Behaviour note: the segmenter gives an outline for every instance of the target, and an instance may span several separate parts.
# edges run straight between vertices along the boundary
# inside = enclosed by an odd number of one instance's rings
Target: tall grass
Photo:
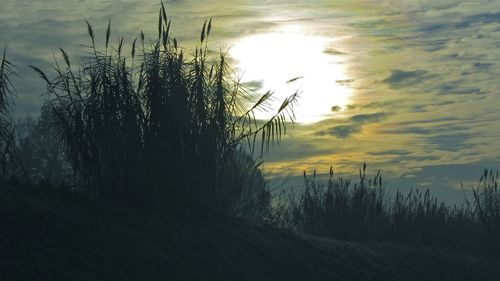
[[[110,48],[111,24],[108,24],[103,51],[98,48],[93,27],[87,22],[90,43],[87,60],[77,71],[72,65],[68,54],[61,48],[62,63],[56,61],[55,68],[57,74],[55,79],[50,79],[40,69],[33,67],[47,84],[49,103],[58,121],[68,156],[78,177],[78,189],[95,196],[112,195],[139,201],[143,204],[160,203],[172,209],[187,212],[219,213],[235,215],[241,213],[241,204],[253,205],[247,200],[267,200],[261,188],[255,188],[256,194],[249,194],[248,177],[256,178],[257,165],[243,157],[243,147],[247,146],[252,151],[257,148],[263,151],[284,134],[287,120],[293,117],[292,107],[296,99],[296,93],[284,100],[271,119],[263,123],[255,121],[254,111],[267,107],[273,93],[267,92],[249,110],[242,105],[250,94],[233,77],[224,54],[212,55],[207,46],[207,40],[212,30],[212,20],[203,23],[198,44],[192,56],[186,56],[178,42],[170,33],[171,23],[162,4],[159,14],[158,36],[149,48],[143,33],[133,41],[130,51],[126,55],[123,37],[116,48]]]
[[[271,92],[266,93],[248,109],[247,105],[251,93],[234,80],[224,53],[214,54],[209,50],[207,41],[212,29],[212,20],[205,22],[192,55],[186,55],[176,39],[170,34],[171,23],[162,4],[159,14],[158,35],[153,42],[146,42],[143,32],[128,48],[121,38],[115,48],[110,46],[111,22],[107,27],[104,46],[99,49],[93,27],[87,21],[87,28],[90,41],[84,63],[76,68],[67,53],[61,48],[62,61],[55,61],[55,78],[51,79],[39,68],[31,66],[46,83],[48,100],[38,121],[28,121],[14,131],[9,118],[9,105],[13,90],[10,78],[15,73],[4,52],[0,66],[0,166],[3,178],[6,174],[21,175],[29,181],[67,180],[71,174],[74,189],[92,196],[118,197],[143,207],[164,208],[176,214],[180,213],[200,217],[212,216],[262,221],[310,234],[346,240],[394,242],[438,246],[450,249],[500,256],[500,194],[498,190],[498,172],[486,171],[473,191],[473,198],[460,205],[450,206],[432,196],[429,190],[411,189],[407,194],[399,190],[392,194],[386,187],[379,172],[373,177],[367,176],[365,163],[359,171],[359,178],[355,181],[335,176],[331,167],[326,181],[322,182],[316,175],[304,175],[304,188],[302,193],[283,191],[273,198],[257,163],[247,153],[264,152],[286,132],[287,121],[293,121],[293,108],[297,95],[286,98],[270,120],[263,122],[255,119],[254,111],[269,108],[269,102],[273,97]],[[66,157],[73,169],[68,170],[62,157]],[[14,160],[18,164],[8,167]]]
[[[495,174],[492,170],[485,170],[483,175],[481,178],[477,187],[473,189],[473,204],[475,212],[475,215],[482,225],[485,236],[484,238],[487,242],[491,246],[489,250],[492,251],[500,250],[500,193],[498,189],[498,179],[499,175],[498,170]]]
[[[10,119],[10,107],[12,95],[14,94],[14,88],[10,78],[16,74],[11,63],[6,56],[6,49],[5,49],[0,60],[0,180],[6,176],[7,172],[7,163],[9,160],[9,154],[12,144],[12,129]]]
[[[315,172],[312,176],[307,176],[304,172],[305,188],[303,194],[301,194],[297,203],[293,208],[292,213],[294,225],[301,231],[317,235],[328,236],[344,239],[362,240],[381,236],[380,228],[383,223],[387,203],[384,191],[381,187],[383,182],[379,173],[373,179],[369,179],[366,175],[366,164],[360,171],[359,183],[351,184],[351,181],[342,178],[334,179],[333,168],[330,168],[329,176],[326,185],[317,181]]]
[[[410,189],[406,194],[399,190],[391,193],[384,185],[380,171],[373,177],[366,176],[366,163],[360,170],[358,182],[352,182],[341,177],[335,178],[331,167],[328,180],[324,183],[316,177],[316,172],[309,176],[304,173],[304,187],[302,193],[282,196],[276,199],[273,215],[273,222],[279,226],[291,228],[304,233],[344,240],[390,242],[434,246],[452,250],[500,256],[500,194],[497,188],[498,175],[486,170],[477,187],[473,189],[474,196],[472,201],[467,199],[462,204],[451,206],[431,195],[430,190]]]

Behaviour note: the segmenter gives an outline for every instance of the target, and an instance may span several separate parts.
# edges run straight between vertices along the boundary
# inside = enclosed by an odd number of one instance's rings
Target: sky
[[[212,49],[227,51],[239,79],[258,94],[270,90],[275,91],[276,103],[297,90],[301,96],[295,109],[296,121],[280,145],[264,156],[266,173],[275,178],[300,176],[303,170],[327,173],[331,164],[337,174],[354,174],[365,160],[371,173],[381,169],[388,183],[396,186],[428,187],[444,199],[455,200],[461,196],[460,182],[467,188],[475,184],[485,169],[500,169],[500,80],[500,0],[349,0],[274,1],[266,0],[166,0],[166,9],[172,21],[172,32],[187,50],[193,46],[205,19],[213,17],[213,29],[210,40]],[[22,77],[15,81],[17,90],[16,113],[20,116],[28,114],[37,115],[43,99],[44,83],[28,68],[30,64],[49,71],[60,46],[74,59],[78,61],[89,42],[84,19],[92,23],[103,45],[108,19],[112,21],[112,41],[117,42],[122,35],[130,45],[143,29],[147,40],[154,40],[159,1],[129,0],[3,0],[0,16],[0,45],[8,46],[8,55]],[[261,112],[258,116],[265,119],[271,113]]]

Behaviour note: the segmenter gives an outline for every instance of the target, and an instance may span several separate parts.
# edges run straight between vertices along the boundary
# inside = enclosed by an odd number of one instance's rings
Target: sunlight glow
[[[240,39],[229,51],[230,56],[237,60],[242,83],[252,83],[261,86],[257,93],[262,94],[269,90],[275,92],[275,99],[271,105],[273,109],[278,108],[282,101],[288,96],[299,90],[300,97],[294,111],[297,123],[314,123],[331,116],[333,107],[336,111],[344,109],[348,103],[352,90],[342,81],[348,81],[346,66],[343,62],[341,56],[327,53],[327,49],[335,40],[322,37],[307,35],[300,26],[291,25],[272,32],[255,35]],[[267,119],[272,115],[273,111],[256,113],[258,119]]]

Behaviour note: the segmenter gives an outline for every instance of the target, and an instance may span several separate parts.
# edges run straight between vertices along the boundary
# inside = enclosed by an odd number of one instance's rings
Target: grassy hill
[[[263,225],[250,225],[243,222],[224,223],[206,222],[191,222],[138,212],[123,203],[88,199],[74,194],[23,187],[1,186],[0,194],[0,280],[223,280],[446,280],[500,280],[500,262],[491,261],[432,249],[395,245],[364,243],[352,243],[305,236]]]

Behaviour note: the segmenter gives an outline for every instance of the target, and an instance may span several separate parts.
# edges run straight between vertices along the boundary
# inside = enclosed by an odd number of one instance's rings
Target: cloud
[[[249,81],[241,84],[245,87],[246,87],[252,91],[257,91],[262,89],[264,81],[260,80],[252,80],[254,81]]]
[[[378,122],[386,118],[390,114],[386,112],[377,112],[379,113],[366,114],[362,114],[356,115],[350,118],[350,120],[354,123],[358,124],[373,123]]]
[[[482,24],[495,23],[499,23],[500,21],[500,12],[490,12],[488,13],[482,13],[469,16],[466,17],[462,19],[459,23],[455,25],[455,28],[468,28],[474,25]]]
[[[414,165],[418,165],[416,163],[422,162],[426,162],[430,161],[439,160],[439,158],[437,155],[433,155],[431,152],[423,153],[417,152],[413,150],[402,150],[395,149],[391,150],[385,150],[373,152],[368,152],[369,155],[377,156],[385,160],[383,161],[392,165],[398,164],[406,162],[414,163]]]
[[[362,128],[360,124],[351,124],[349,125],[340,125],[332,128],[326,131],[323,131],[317,134],[321,135],[328,134],[335,136],[339,138],[347,138],[351,136],[352,134],[360,132]]]
[[[396,123],[392,125],[396,128],[387,128],[380,130],[384,133],[389,134],[406,135],[404,134],[417,135],[421,143],[424,143],[429,149],[429,151],[439,151],[460,153],[464,154],[466,148],[470,148],[472,145],[467,142],[474,136],[468,129],[469,125],[459,119],[450,117],[451,118],[442,118],[417,121],[411,121]]]
[[[443,133],[445,134],[440,134],[432,136],[428,138],[428,142],[433,145],[439,150],[442,151],[459,152],[465,150],[463,149],[471,146],[467,142],[470,138],[472,134],[464,133]]]
[[[394,123],[392,128],[388,128],[382,129],[382,132],[392,134],[412,134],[431,135],[442,134],[448,132],[458,132],[467,131],[467,127],[465,124],[461,124],[457,122],[445,122],[441,125],[442,121],[453,120],[453,119],[442,118],[438,119],[434,119],[417,121]],[[417,124],[423,124],[426,126],[420,126]]]
[[[0,52],[8,44],[8,58],[18,67],[18,75],[24,79],[15,85],[18,91],[15,112],[19,115],[29,114],[38,115],[41,101],[40,93],[46,88],[26,66],[34,65],[47,72],[48,76],[52,78],[53,53],[59,59],[59,46],[69,54],[73,66],[77,67],[88,50],[82,46],[90,43],[85,22],[87,20],[93,25],[97,47],[103,47],[107,23],[111,18],[111,46],[116,46],[117,41],[123,36],[125,40],[125,48],[129,53],[133,39],[139,36],[140,30],[144,30],[146,37],[146,46],[156,39],[159,2],[130,0],[100,1],[96,0],[78,1],[53,0],[47,1],[18,0],[3,0],[0,21]],[[211,49],[224,51],[231,46],[221,46],[222,43],[231,43],[230,39],[252,33],[273,26],[272,22],[263,20],[258,16],[259,11],[240,5],[229,5],[229,1],[221,1],[207,5],[201,5],[198,0],[184,0],[182,1],[167,1],[166,8],[172,23],[171,31],[188,54],[198,40],[200,31],[204,21],[210,17],[214,17],[210,43],[214,45]]]
[[[457,83],[447,83],[440,85],[438,94],[443,95],[451,95],[449,94],[458,95],[479,94],[481,94],[482,93],[481,88],[477,88],[461,86],[464,83],[459,83],[455,82]]]
[[[328,153],[332,153],[335,151],[330,147],[325,147],[324,144],[312,141],[308,142],[299,142],[301,141],[287,139],[280,142],[278,146],[271,150],[269,152],[266,156],[266,160],[270,161],[279,162],[295,161],[298,160]]]
[[[314,1],[310,3],[293,0],[284,5],[259,1],[213,1],[206,5],[199,0],[176,0],[167,2],[167,9],[172,22],[172,31],[188,54],[192,43],[198,40],[200,28],[206,18],[213,16],[214,26],[210,42],[215,50],[230,48],[239,39],[248,35],[267,32],[279,25],[296,24],[311,27],[313,35],[336,38],[321,51],[333,58],[338,58],[350,70],[347,77],[331,77],[331,85],[349,87],[354,92],[341,113],[338,107],[332,107],[332,115],[347,116],[343,119],[333,119],[307,126],[296,126],[278,148],[270,152],[269,159],[284,165],[306,166],[313,161],[349,166],[356,161],[376,159],[377,165],[403,173],[420,166],[426,172],[432,170],[434,175],[415,173],[414,182],[431,182],[433,177],[454,177],[452,170],[457,169],[459,175],[469,167],[424,168],[429,165],[445,165],[456,162],[462,163],[500,156],[500,132],[497,125],[500,115],[498,108],[498,78],[500,74],[500,7],[497,0],[485,0],[478,3],[465,0],[388,0],[366,1],[361,5],[355,1],[332,6],[328,1]],[[85,50],[81,45],[89,43],[84,19],[88,19],[94,26],[98,44],[102,45],[108,20],[112,18],[112,43],[123,35],[129,44],[142,28],[148,43],[155,39],[158,2],[133,0],[99,1],[95,0],[77,1],[54,0],[46,1],[20,0],[3,0],[0,21],[0,47],[7,42],[9,46],[8,56],[18,67],[22,80],[15,79],[18,95],[16,102],[18,112],[37,114],[44,85],[26,65],[32,64],[50,72],[53,51],[58,57],[58,48],[63,47],[70,55],[74,65]],[[373,135],[361,134],[367,125],[382,122]],[[262,81],[253,81],[246,85],[255,90],[262,88]],[[230,65],[236,61],[228,57]],[[280,8],[279,16],[273,12]],[[388,112],[394,112],[390,120]]]
[[[328,129],[317,132],[316,135],[322,136],[329,135],[344,139],[349,137],[356,133],[361,132],[363,125],[371,123],[375,123],[385,119],[391,113],[383,112],[378,112],[376,113],[355,115],[346,120],[349,124],[345,124],[332,127]]]
[[[435,118],[419,120],[415,120],[400,122],[397,124],[404,126],[415,125],[420,124],[424,124],[439,123],[453,121],[460,121],[460,119],[456,117],[441,117],[439,118]]]
[[[367,154],[378,156],[395,155],[407,155],[411,154],[411,152],[406,150],[383,150],[385,151],[371,152]]]
[[[409,179],[403,176],[398,180],[392,182],[397,186],[418,187],[429,188],[432,194],[449,202],[462,202],[465,196],[472,196],[471,191],[471,187],[477,187],[478,182],[485,169],[490,169],[497,170],[500,166],[500,162],[484,160],[484,161],[460,164],[427,165],[423,167],[418,171],[414,172]],[[464,190],[460,189],[463,183]]]
[[[332,47],[327,47],[329,48],[325,48],[324,52],[325,54],[334,55],[346,55],[346,53]]]
[[[332,106],[331,111],[333,112],[337,112],[341,110],[342,108],[340,106],[336,105],[337,106]]]
[[[393,88],[398,88],[402,87],[411,86],[423,82],[426,78],[430,77],[427,71],[423,70],[406,71],[402,70],[392,70],[390,76],[382,81],[388,84]]]
[[[401,105],[406,101],[401,99],[397,99],[395,100],[379,101],[371,102],[364,104],[353,104],[347,105],[347,109],[352,110],[360,109],[361,110],[367,110],[365,109],[372,110],[379,110],[383,109],[397,107],[395,106]]]

